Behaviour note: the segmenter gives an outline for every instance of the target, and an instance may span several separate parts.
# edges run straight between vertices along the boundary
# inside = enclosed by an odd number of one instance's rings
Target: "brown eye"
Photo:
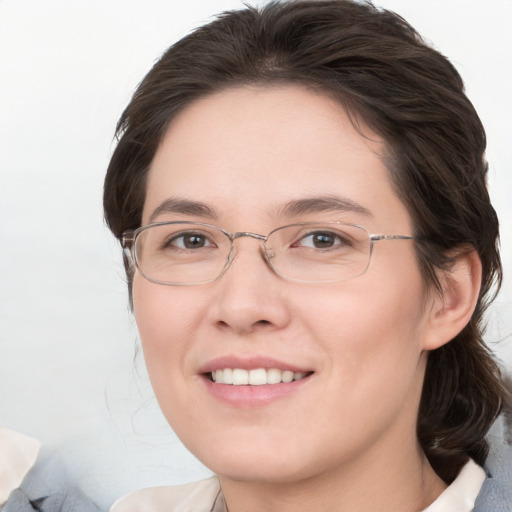
[[[315,249],[328,249],[341,246],[349,245],[347,241],[337,233],[332,231],[315,231],[304,236],[294,245],[300,247],[305,247]]]
[[[325,248],[332,247],[336,242],[335,236],[331,233],[315,233],[312,237],[312,241],[313,245],[317,248]]]
[[[190,249],[192,250],[215,246],[206,235],[199,233],[190,232],[188,233],[181,233],[174,236],[168,241],[166,245],[172,247],[176,247],[180,249]]]
[[[193,235],[188,235],[184,237],[183,238],[183,242],[185,247],[190,249],[201,248],[205,246],[206,242],[206,241],[205,237],[200,235],[192,234]]]

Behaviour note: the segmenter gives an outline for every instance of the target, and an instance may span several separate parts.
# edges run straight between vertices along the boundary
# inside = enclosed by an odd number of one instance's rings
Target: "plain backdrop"
[[[105,508],[121,494],[139,487],[197,480],[209,474],[180,444],[161,416],[146,377],[133,318],[129,311],[119,248],[103,224],[101,202],[103,177],[113,146],[113,127],[134,89],[164,49],[217,12],[243,6],[240,0],[165,0],[0,0],[0,423],[39,438],[48,451],[58,452],[71,476]],[[512,0],[380,0],[377,4],[399,12],[456,65],[466,82],[467,91],[487,128],[491,194],[502,223],[502,252],[505,269],[504,289],[489,313],[488,343],[508,366],[512,367],[512,149]]]

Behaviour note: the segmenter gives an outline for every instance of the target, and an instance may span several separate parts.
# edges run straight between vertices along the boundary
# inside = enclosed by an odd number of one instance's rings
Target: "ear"
[[[424,339],[423,348],[428,351],[436,349],[452,340],[468,323],[474,311],[479,295],[481,283],[482,267],[480,259],[475,250],[468,250],[457,254],[455,261],[449,270],[441,271],[438,276],[443,291],[434,291],[435,294],[428,318],[429,328]]]

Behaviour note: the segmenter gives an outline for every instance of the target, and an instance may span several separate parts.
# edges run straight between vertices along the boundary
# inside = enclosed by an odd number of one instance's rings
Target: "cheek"
[[[181,296],[178,300],[176,294],[168,287],[152,283],[136,275],[133,284],[133,298],[134,312],[141,341],[146,364],[155,394],[161,403],[171,397],[175,399],[174,392],[179,390],[181,386],[178,375],[181,375],[185,357],[190,341],[197,326],[201,308],[198,300],[194,303],[183,301]]]
[[[315,405],[315,416],[323,419],[322,424],[327,425],[322,434],[324,441],[334,450],[349,446],[362,447],[378,437],[400,418],[403,426],[402,433],[410,435],[411,425],[415,424],[423,380],[425,359],[421,342],[425,327],[424,314],[423,286],[418,274],[412,279],[410,275],[407,279],[382,280],[378,283],[369,279],[343,283],[338,293],[330,293],[322,299],[318,292],[309,294],[308,307],[303,310],[303,318],[307,318],[302,327],[316,342],[316,350],[320,352],[324,361],[322,393]]]
[[[304,326],[329,356],[328,360],[338,385],[352,387],[356,401],[363,398],[364,390],[388,386],[396,388],[398,393],[401,387],[405,390],[416,377],[417,369],[422,353],[422,341],[428,330],[427,312],[425,305],[425,288],[416,265],[402,266],[401,271],[387,274],[375,272],[367,274],[356,280],[340,283],[336,294],[333,289],[322,297],[319,290],[310,294],[302,317],[309,319]]]

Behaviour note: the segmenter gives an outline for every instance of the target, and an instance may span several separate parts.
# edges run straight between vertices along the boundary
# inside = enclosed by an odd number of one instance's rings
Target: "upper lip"
[[[227,355],[213,359],[200,366],[198,373],[202,374],[218,370],[222,370],[226,368],[236,369],[244,369],[249,370],[262,368],[267,369],[275,368],[276,369],[292,371],[295,373],[303,372],[301,373],[312,372],[311,368],[303,367],[273,358],[260,356],[246,357],[242,357],[231,355]]]

